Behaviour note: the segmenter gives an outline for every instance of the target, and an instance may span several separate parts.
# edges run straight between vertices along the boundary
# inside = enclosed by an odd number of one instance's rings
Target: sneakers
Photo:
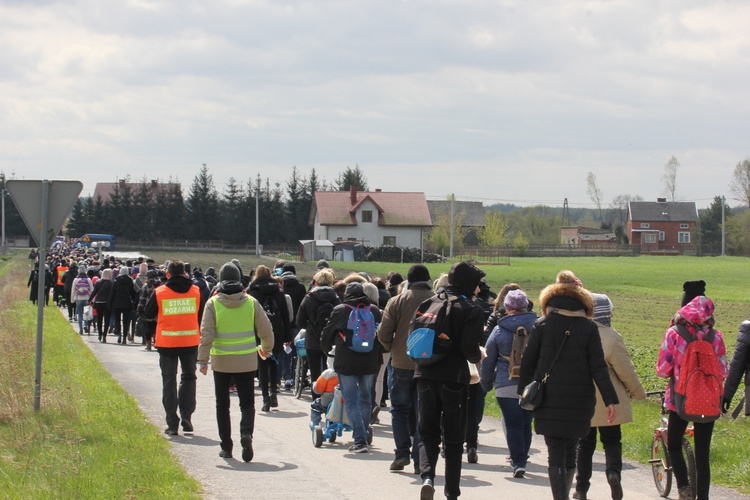
[[[469,448],[467,452],[467,457],[468,463],[476,464],[478,461],[478,456],[476,448]]]
[[[276,394],[272,394],[270,397],[270,407],[273,408],[277,408],[278,406],[278,399]]]
[[[269,402],[268,400],[264,402],[261,408],[261,411],[265,412],[269,412],[270,410],[271,405],[270,404],[270,400]]]
[[[376,406],[372,408],[371,416],[370,425],[372,425],[380,423],[380,421],[378,417],[378,415],[380,411],[380,406]]]
[[[611,496],[613,500],[622,500],[623,496],[623,491],[622,489],[620,475],[614,472],[610,472],[612,473],[607,474],[607,480],[610,486],[611,492]]]
[[[240,441],[242,448],[242,460],[245,462],[249,462],[253,459],[254,454],[252,446],[252,436],[248,434],[241,435],[241,441]]]
[[[434,488],[432,479],[424,479],[421,487],[420,494],[420,500],[433,500],[434,496]]]
[[[222,458],[229,459],[233,458],[232,455],[232,451],[230,450],[224,450],[222,449],[219,454],[220,457]]]
[[[178,429],[175,427],[167,427],[164,431],[165,434],[168,435],[178,435]]]
[[[576,490],[571,497],[575,500],[587,500],[587,493],[585,492],[580,491]]]
[[[366,453],[370,450],[368,450],[368,445],[365,443],[356,443],[349,448],[349,452],[356,453]]]
[[[390,467],[390,471],[402,471],[406,466],[410,464],[410,460],[409,456],[402,456],[397,458],[391,463]]]
[[[526,471],[524,467],[518,466],[519,467],[514,467],[513,472],[513,477],[516,478],[522,478],[526,475],[525,474]]]

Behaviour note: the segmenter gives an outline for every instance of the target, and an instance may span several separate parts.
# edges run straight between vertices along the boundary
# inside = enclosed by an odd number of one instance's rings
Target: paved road
[[[201,482],[209,499],[255,498],[264,499],[398,499],[419,497],[420,481],[408,466],[405,473],[389,473],[389,465],[394,456],[388,411],[381,412],[381,424],[374,426],[373,446],[368,454],[350,454],[346,451],[351,443],[350,434],[346,434],[334,444],[325,443],[321,448],[313,448],[309,427],[309,396],[297,401],[290,392],[281,392],[278,411],[259,412],[260,393],[256,395],[257,414],[254,441],[255,457],[251,463],[240,461],[238,401],[233,397],[232,418],[235,441],[235,459],[224,460],[218,456],[220,448],[215,420],[213,386],[210,369],[207,376],[198,375],[197,409],[192,418],[195,433],[170,437],[173,451],[188,472]],[[474,499],[521,498],[525,500],[546,499],[551,497],[546,476],[546,449],[541,439],[535,438],[526,479],[512,479],[505,458],[508,453],[498,419],[485,418],[480,429],[479,464],[463,464],[461,488],[463,498]],[[165,426],[161,398],[158,353],[145,351],[140,344],[120,346],[111,335],[107,344],[101,345],[94,335],[80,337],[124,388],[135,397],[146,416],[161,430]],[[648,466],[624,463],[623,482],[626,499],[659,499]],[[603,455],[597,452],[589,498],[599,500],[611,497],[603,471]],[[712,499],[733,499],[750,498],[728,489],[712,486]],[[436,478],[436,499],[441,497],[443,482],[442,474]],[[438,462],[438,471],[442,471],[443,463]],[[675,487],[670,498],[677,498]]]

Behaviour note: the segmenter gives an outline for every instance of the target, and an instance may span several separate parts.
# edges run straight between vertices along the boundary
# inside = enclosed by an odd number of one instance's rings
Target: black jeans
[[[241,413],[240,428],[240,435],[253,435],[255,415],[254,394],[254,372],[232,373],[226,373],[213,371],[216,402],[216,415],[222,450],[233,451],[233,442],[231,436],[230,401],[229,389],[232,384],[236,384]]]
[[[176,429],[180,421],[180,417],[184,420],[190,420],[196,406],[196,380],[197,346],[193,348],[177,348],[173,351],[163,348],[159,350],[159,360],[162,378],[162,401],[166,415],[166,422],[169,428]],[[179,390],[176,382],[178,362],[181,368]],[[180,414],[179,418],[177,413],[178,407]]]
[[[572,469],[576,467],[576,454],[579,438],[568,438],[562,437],[544,436],[548,451],[548,466],[551,468],[558,468],[564,473],[567,469]]]
[[[278,387],[277,385],[278,375],[278,364],[274,359],[268,358],[264,360],[258,356],[258,375],[259,383],[261,390],[264,403],[269,399],[269,395],[276,395]]]
[[[709,498],[710,480],[711,475],[709,457],[714,422],[707,423],[694,423],[694,450],[696,466],[696,485],[695,492],[697,500],[704,500]],[[678,487],[684,487],[689,485],[686,461],[682,449],[682,441],[689,422],[683,420],[675,411],[669,411],[668,430],[668,450],[674,474]]]
[[[417,380],[418,399],[418,422],[420,439],[419,448],[421,479],[434,479],[437,460],[440,452],[441,436],[444,443],[445,453],[445,485],[444,492],[446,496],[459,496],[463,446],[466,430],[468,399],[468,385],[420,379]]]
[[[589,434],[581,439],[578,446],[577,461],[576,490],[583,492],[588,492],[590,485],[590,479],[592,475],[592,459],[596,446],[597,436],[597,432],[604,447],[605,455],[605,470],[606,474],[615,473],[620,477],[622,469],[622,458],[621,429],[620,425],[612,425],[614,426],[592,427]]]
[[[478,433],[484,410],[486,393],[478,383],[469,385],[468,396],[468,405],[467,428],[465,439],[467,452],[469,448],[477,448]]]
[[[94,307],[97,313],[96,320],[97,328],[100,337],[104,335],[109,331],[110,315],[110,311],[107,307],[107,304],[103,302],[95,302]]]

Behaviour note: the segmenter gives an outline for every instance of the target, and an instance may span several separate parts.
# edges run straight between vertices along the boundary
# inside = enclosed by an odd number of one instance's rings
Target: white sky
[[[372,189],[424,192],[431,199],[454,193],[458,199],[558,205],[567,197],[572,206],[593,206],[586,192],[586,173],[594,172],[607,205],[616,194],[637,194],[650,201],[663,194],[662,169],[673,154],[680,161],[675,198],[707,206],[715,195],[733,196],[728,189],[734,165],[750,156],[750,29],[750,2],[679,0],[572,1],[408,0],[291,1],[235,0],[190,1],[0,0],[0,170],[27,179],[81,179],[89,195],[97,182],[115,182],[119,177],[178,179],[186,190],[204,162],[208,165],[220,192],[230,176],[243,183],[259,174],[284,184],[295,165],[304,176],[313,168],[329,182],[348,166],[360,165]]]

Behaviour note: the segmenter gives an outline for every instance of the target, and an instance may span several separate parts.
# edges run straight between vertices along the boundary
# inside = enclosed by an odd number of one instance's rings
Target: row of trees
[[[310,238],[313,233],[308,220],[314,192],[322,190],[348,190],[353,184],[366,191],[367,181],[359,166],[349,167],[331,184],[319,177],[314,168],[308,176],[304,176],[295,168],[283,188],[280,183],[272,183],[258,174],[255,179],[242,183],[231,177],[220,194],[205,163],[194,179],[184,199],[180,183],[172,179],[154,186],[145,178],[134,183],[129,178],[116,186],[109,200],[81,198],[75,203],[66,227],[68,234],[75,237],[88,233],[113,233],[123,239],[148,241],[159,240],[221,240],[234,245],[255,242],[256,226],[256,206],[259,216],[258,234],[261,243],[291,243]]]

